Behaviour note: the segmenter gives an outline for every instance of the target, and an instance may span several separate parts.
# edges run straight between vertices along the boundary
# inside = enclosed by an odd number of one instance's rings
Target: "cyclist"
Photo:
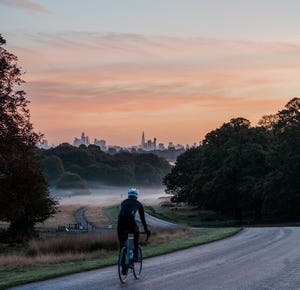
[[[134,233],[134,258],[137,262],[138,251],[139,235],[139,229],[137,224],[135,220],[135,215],[138,210],[140,219],[144,228],[144,230],[148,237],[149,237],[151,233],[148,229],[145,219],[144,209],[142,204],[137,200],[138,196],[138,192],[136,188],[132,188],[128,190],[128,198],[121,203],[119,216],[118,219],[118,234],[120,245],[120,250],[124,245],[129,233]]]

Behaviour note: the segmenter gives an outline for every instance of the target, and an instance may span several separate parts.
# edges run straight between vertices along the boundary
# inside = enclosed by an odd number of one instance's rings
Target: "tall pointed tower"
[[[145,139],[144,132],[143,130],[142,136],[141,147],[144,148],[145,148]]]

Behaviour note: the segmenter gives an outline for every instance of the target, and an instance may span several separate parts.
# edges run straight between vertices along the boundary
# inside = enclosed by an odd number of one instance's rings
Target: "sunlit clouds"
[[[29,0],[0,0],[0,4],[11,7],[23,10],[23,9],[26,10],[33,11],[37,12],[50,13],[46,8],[39,4]]]
[[[277,112],[291,97],[299,95],[300,84],[298,78],[300,71],[300,47],[297,43],[240,41],[233,40],[148,36],[133,34],[109,34],[81,32],[69,32],[57,34],[46,33],[34,34],[21,31],[8,38],[9,49],[19,57],[19,63],[26,72],[25,78],[27,95],[31,101],[31,110],[32,120],[37,130],[42,131],[50,142],[59,143],[65,141],[70,142],[84,130],[92,137],[106,139],[109,144],[136,145],[140,140],[141,131],[146,131],[149,138],[154,136],[163,142],[171,141],[185,144],[201,140],[208,131],[217,127],[231,118],[240,116],[248,118],[254,125],[262,115]],[[22,46],[17,40],[21,33],[23,40]]]

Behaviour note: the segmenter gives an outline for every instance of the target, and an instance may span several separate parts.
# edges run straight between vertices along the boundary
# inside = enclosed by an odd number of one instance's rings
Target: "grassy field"
[[[90,206],[86,211],[84,215],[86,219],[87,220],[88,220],[90,224],[97,228],[107,228],[111,223],[110,219],[104,214],[103,209],[101,206]]]
[[[42,233],[40,239],[33,240],[25,245],[11,246],[0,243],[0,289],[5,289],[12,286],[83,271],[100,268],[106,266],[116,264],[118,253],[118,243],[116,230],[99,233],[70,233],[48,232]],[[148,243],[142,241],[142,245],[144,257],[149,257],[163,254],[198,245],[221,239],[232,235],[238,232],[240,228],[223,228],[195,231],[185,227],[177,228],[161,228],[151,229],[153,233]],[[118,206],[111,206],[104,208],[93,208],[86,214],[87,218],[97,218],[100,211],[100,216],[105,216],[98,225],[102,227],[108,220],[115,228],[118,212]],[[75,208],[68,210],[69,215],[73,212]]]
[[[185,205],[177,205],[166,202],[162,204],[166,206],[157,205],[145,206],[145,210],[150,214],[159,218],[173,222],[195,227],[205,227],[210,226],[214,227],[219,226],[231,226],[235,225],[235,221],[226,219],[218,215],[212,211],[206,211],[200,210],[196,207]]]
[[[44,222],[42,223],[38,223],[36,226],[39,228],[43,228],[48,229],[55,228],[55,229],[59,226],[66,226],[69,224],[76,224],[75,213],[79,208],[83,207],[82,206],[78,204],[73,204],[75,205],[59,205],[58,210],[58,212],[52,217],[51,217]]]

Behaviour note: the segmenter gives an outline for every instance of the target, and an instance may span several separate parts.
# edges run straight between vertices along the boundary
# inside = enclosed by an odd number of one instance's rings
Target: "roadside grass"
[[[97,228],[106,228],[111,224],[110,220],[103,212],[103,207],[99,206],[91,206],[85,211],[84,215],[86,219],[87,220],[88,220],[90,224]]]
[[[62,276],[68,274],[90,270],[116,264],[118,256],[118,242],[116,230],[111,231],[107,230],[100,233],[86,233],[42,232],[40,239],[36,239],[31,241],[25,245],[14,245],[0,244],[0,289],[6,289],[10,287],[31,282]],[[218,240],[233,235],[238,232],[241,228],[223,228],[192,230],[187,227],[177,227],[175,228],[151,228],[152,234],[149,241],[146,243],[141,235],[141,243],[143,250],[143,255],[145,258],[164,254],[180,250]],[[99,217],[99,215],[105,215],[104,220],[108,220],[115,230],[119,210],[118,206],[110,206],[104,208],[92,207],[86,216],[89,222]],[[67,215],[74,214],[80,206],[70,207]],[[98,225],[102,226],[103,219]],[[64,221],[64,215],[61,215]]]
[[[76,250],[69,251],[70,244],[63,252],[60,248],[57,254],[57,247],[58,241],[51,244],[46,239],[46,246],[40,241],[41,244],[38,248],[37,245],[31,246],[35,249],[33,254],[29,248],[24,248],[21,255],[19,250],[18,254],[8,253],[0,255],[0,289],[4,289],[21,284],[47,279],[73,273],[96,269],[107,266],[116,264],[118,253],[117,249],[101,249],[98,247],[94,250],[90,247],[85,247],[81,251],[78,247]],[[187,228],[161,228],[157,229],[153,229],[153,234],[148,242],[141,241],[143,249],[143,255],[145,258],[164,254],[213,241],[227,237],[237,233],[240,229],[236,228],[212,229],[197,231],[193,231]],[[81,240],[80,234],[73,235],[70,239],[76,245],[78,241],[77,238]],[[116,237],[116,232],[114,236],[110,234],[111,243],[117,248]],[[85,233],[87,241],[95,238],[89,236],[93,233]],[[47,252],[44,250],[48,248]]]
[[[154,216],[161,219],[193,227],[232,227],[236,226],[240,227],[245,226],[270,227],[291,226],[298,226],[300,225],[299,221],[279,220],[269,219],[271,217],[265,216],[263,220],[259,222],[255,222],[253,217],[253,213],[245,212],[241,221],[235,220],[231,217],[216,213],[217,212],[206,210],[200,210],[198,207],[189,205],[172,203],[169,199],[165,198],[160,204],[145,205],[145,211]]]
[[[145,206],[145,210],[150,214],[161,219],[167,220],[173,222],[183,224],[194,227],[218,227],[234,226],[236,223],[236,221],[227,219],[219,215],[212,211],[207,211],[199,210],[199,208],[191,206],[178,204],[180,205],[165,202],[160,205]]]
[[[64,205],[59,205],[58,210],[58,212],[53,216],[47,219],[45,222],[36,224],[38,225],[35,226],[42,229],[47,228],[45,229],[53,228],[57,229],[58,226],[68,226],[68,224],[74,224],[76,223],[75,214],[78,209],[82,207],[80,204],[68,205],[62,204]]]
[[[119,209],[119,205],[114,205],[110,206],[104,207],[102,209],[104,215],[108,218],[110,222],[113,226],[115,228],[116,228],[118,219]]]

